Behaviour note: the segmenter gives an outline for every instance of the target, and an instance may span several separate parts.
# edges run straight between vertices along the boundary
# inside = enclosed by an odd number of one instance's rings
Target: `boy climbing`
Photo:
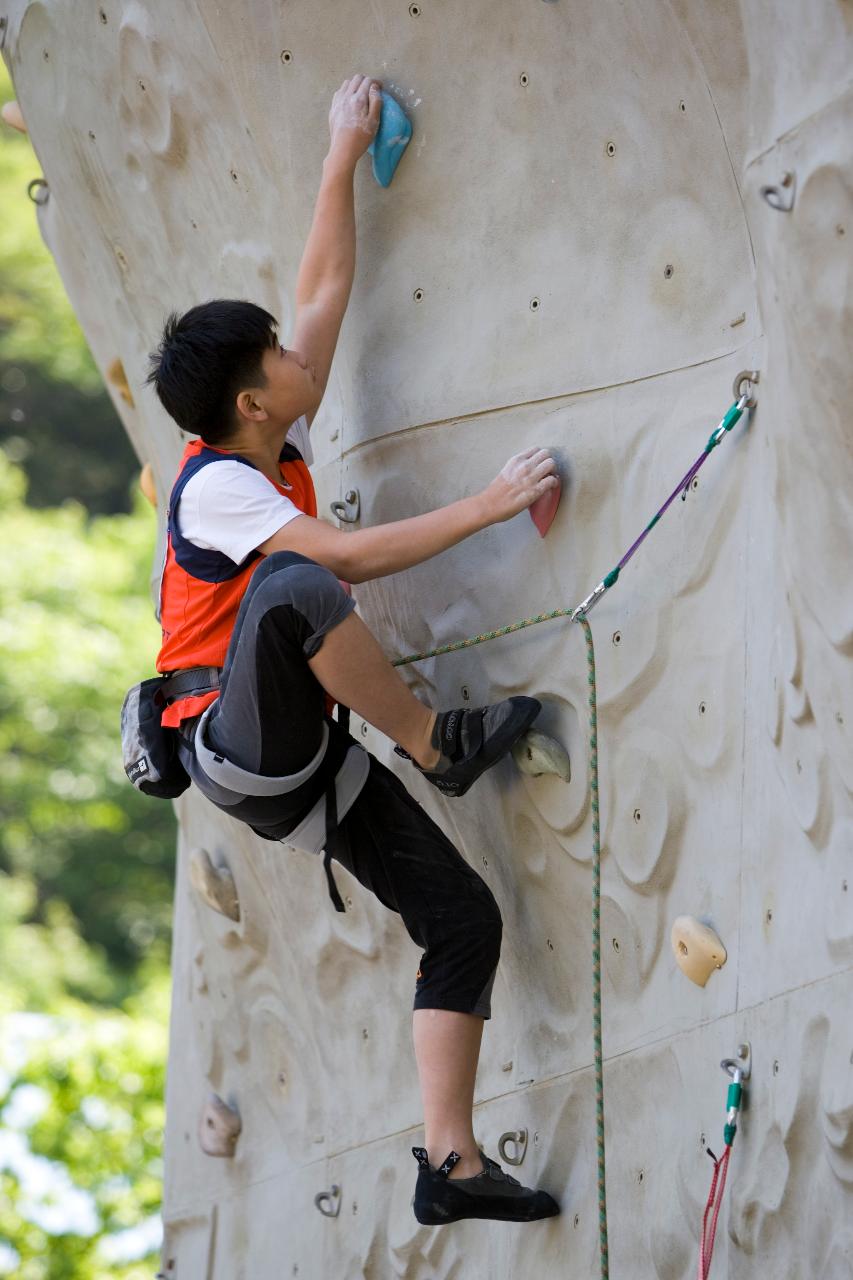
[[[196,438],[186,447],[169,505],[169,541],[161,588],[163,724],[178,731],[179,755],[193,782],[210,801],[266,838],[324,854],[330,892],[338,910],[343,909],[329,865],[335,859],[400,917],[422,952],[414,1001],[413,1034],[425,1119],[425,1149],[414,1148],[419,1167],[414,1206],[419,1222],[442,1223],[472,1217],[528,1222],[560,1212],[548,1193],[523,1187],[478,1150],[473,1131],[472,1110],[477,1061],[500,949],[501,917],[492,893],[394,775],[355,742],[329,711],[334,702],[352,709],[394,741],[431,783],[450,796],[462,795],[485,770],[507,754],[541,709],[534,698],[514,697],[484,708],[433,711],[417,700],[387,661],[341,581],[358,583],[406,569],[523,510],[557,485],[555,463],[545,450],[531,449],[510,459],[485,490],[424,515],[346,534],[317,519],[309,429],[323,396],[353,280],[355,264],[354,170],[378,129],[381,104],[379,83],[357,74],[335,93],[329,119],[331,141],[297,281],[293,348],[280,346],[274,316],[249,302],[214,300],[168,318],[149,378],[169,415]]]

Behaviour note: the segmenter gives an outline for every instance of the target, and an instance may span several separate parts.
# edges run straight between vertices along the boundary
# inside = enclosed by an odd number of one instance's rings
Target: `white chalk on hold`
[[[242,1127],[241,1119],[237,1110],[226,1103],[215,1093],[211,1093],[206,1101],[199,1118],[199,1142],[204,1153],[210,1156],[228,1158],[233,1156]]]
[[[685,915],[677,918],[672,926],[671,943],[677,964],[687,977],[697,985],[704,987],[711,973],[725,964],[727,957],[726,949],[716,933],[709,927],[694,917]]]
[[[231,872],[227,866],[215,867],[212,862],[208,853],[203,849],[197,849],[191,854],[189,871],[191,883],[201,899],[212,909],[234,921],[240,921],[240,907],[235,883]]]
[[[571,765],[568,753],[559,741],[531,728],[518,741],[512,749],[513,758],[520,771],[530,776],[537,777],[547,774],[556,775],[566,782],[571,780]]]

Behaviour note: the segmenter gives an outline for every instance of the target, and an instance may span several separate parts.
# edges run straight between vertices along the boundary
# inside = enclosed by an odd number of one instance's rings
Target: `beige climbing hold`
[[[672,927],[671,942],[676,961],[681,969],[689,979],[703,988],[713,970],[722,968],[727,958],[726,949],[715,932],[708,926],[691,916],[681,916],[676,919]]]
[[[139,487],[145,498],[156,508],[157,504],[156,484],[155,483],[153,469],[150,463],[145,463],[140,473],[139,480]]]
[[[569,755],[563,746],[556,740],[532,728],[518,740],[512,751],[513,757],[520,771],[534,777],[550,774],[556,775],[566,782],[571,780],[571,767]]]
[[[201,898],[209,907],[233,921],[240,921],[240,906],[234,879],[227,866],[215,867],[205,849],[197,849],[191,854],[189,871],[192,885]]]
[[[202,1110],[199,1121],[199,1139],[200,1145],[205,1154],[215,1157],[232,1157],[242,1128],[240,1116],[236,1109],[229,1106],[216,1093],[211,1093]]]
[[[27,134],[28,132],[20,107],[17,101],[13,100],[4,104],[0,110],[0,114],[4,122],[21,133]]]
[[[118,392],[121,397],[129,407],[135,408],[135,403],[121,359],[116,357],[107,368],[107,380]]]

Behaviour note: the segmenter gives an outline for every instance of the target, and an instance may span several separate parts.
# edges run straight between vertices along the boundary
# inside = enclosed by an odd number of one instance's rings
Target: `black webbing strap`
[[[337,912],[345,912],[346,909],[335,882],[331,867],[332,856],[328,843],[330,836],[337,830],[338,824],[336,793],[336,779],[332,778],[327,786],[326,795],[326,847],[324,853],[323,865],[326,876],[330,897]]]
[[[220,687],[220,669],[216,667],[199,667],[180,670],[165,676],[161,690],[164,702],[168,705],[190,694],[204,694]]]

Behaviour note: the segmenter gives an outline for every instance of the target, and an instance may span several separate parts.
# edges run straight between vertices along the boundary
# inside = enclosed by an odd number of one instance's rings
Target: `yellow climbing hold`
[[[123,400],[129,407],[134,408],[135,404],[121,358],[114,358],[107,370],[107,380],[116,389]]]
[[[141,470],[138,483],[141,491],[147,500],[155,507],[157,506],[157,496],[153,470],[150,463],[146,463]]]
[[[672,927],[671,942],[676,961],[689,980],[704,988],[711,973],[725,964],[727,957],[726,949],[717,935],[711,928],[692,916],[681,916],[676,919]]]

